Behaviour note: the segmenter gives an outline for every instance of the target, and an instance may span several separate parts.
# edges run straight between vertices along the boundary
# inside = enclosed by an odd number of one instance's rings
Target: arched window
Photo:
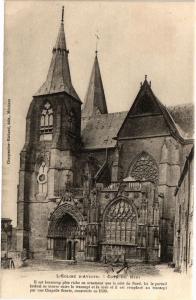
[[[52,140],[53,126],[53,110],[50,103],[48,102],[46,102],[43,108],[41,113],[40,128],[40,140],[43,141],[48,141]]]
[[[104,231],[105,241],[115,243],[122,243],[133,244],[133,246],[136,242],[136,233],[137,221],[136,214],[132,206],[127,200],[123,199],[119,199],[106,209],[104,221]]]
[[[128,176],[126,179],[130,178],[130,181],[149,181],[155,183],[159,182],[158,181],[158,167],[154,158],[149,155],[149,154],[145,152],[141,152],[132,163],[131,166],[128,171]]]

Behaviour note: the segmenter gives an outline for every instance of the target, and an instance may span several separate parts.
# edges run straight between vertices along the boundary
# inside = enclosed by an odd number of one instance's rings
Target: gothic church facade
[[[38,258],[85,261],[116,261],[133,260],[155,262],[172,260],[175,205],[174,193],[186,156],[192,145],[193,110],[191,106],[165,107],[154,94],[146,77],[140,88],[133,104],[128,112],[108,113],[97,53],[96,53],[86,97],[83,108],[81,108],[82,103],[73,86],[70,73],[63,21],[63,16],[46,80],[33,98],[29,108],[26,120],[26,134],[25,143],[20,155],[20,164],[17,207],[17,251],[27,250],[29,257]]]

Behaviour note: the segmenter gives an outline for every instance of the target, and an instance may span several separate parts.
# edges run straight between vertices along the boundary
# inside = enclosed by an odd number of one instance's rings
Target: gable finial
[[[64,6],[62,6],[62,16],[61,21],[63,24],[64,20]]]

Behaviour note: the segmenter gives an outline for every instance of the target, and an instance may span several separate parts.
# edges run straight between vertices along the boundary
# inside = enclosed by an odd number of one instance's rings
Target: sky
[[[69,59],[73,86],[83,102],[87,88],[94,59],[96,46],[96,33],[100,37],[98,45],[98,56],[107,103],[109,112],[124,111],[129,109],[139,91],[140,83],[147,74],[152,83],[152,90],[164,105],[172,105],[184,103],[189,103],[193,101],[193,81],[194,25],[194,2],[166,2],[98,1],[6,1],[5,7],[4,44],[4,138],[3,161],[3,201],[2,216],[12,218],[16,226],[16,208],[19,162],[19,154],[23,146],[25,138],[25,119],[32,97],[43,83],[46,77],[60,24],[62,4],[65,8],[65,30],[67,46],[69,50]],[[8,99],[11,99],[11,140],[10,144],[11,162],[7,165],[7,115]]]

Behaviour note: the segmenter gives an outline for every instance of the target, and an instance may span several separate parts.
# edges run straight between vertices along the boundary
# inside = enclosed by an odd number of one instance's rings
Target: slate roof
[[[101,75],[98,59],[97,54],[97,50],[96,53],[95,58],[92,70],[88,87],[84,103],[83,114],[87,116],[91,116],[95,114],[107,114],[107,108],[104,90]]]
[[[84,147],[84,149],[93,149],[110,148],[115,146],[116,142],[113,138],[117,136],[118,131],[122,124],[127,114],[127,112],[119,112],[115,113],[103,114],[96,115],[92,117],[82,117],[82,140]]]
[[[194,105],[191,103],[187,103],[189,104],[184,104],[180,105],[172,106],[167,107],[176,124],[180,129],[184,138],[193,138],[194,132]]]
[[[48,72],[46,80],[34,96],[38,96],[57,93],[61,92],[65,92],[70,95],[77,100],[81,102],[72,84],[70,72],[68,59],[68,55],[69,51],[67,50],[64,30],[64,26],[63,19],[62,19],[57,39],[55,46],[53,49],[53,53],[52,58]]]
[[[119,130],[124,121],[124,120],[128,113],[128,111],[123,111],[125,112],[120,112],[105,114],[96,115],[92,117],[86,117],[82,116],[82,138],[84,149],[93,149],[91,150],[106,148],[110,148],[115,147],[117,141],[112,138],[116,137]],[[180,135],[185,139],[193,139],[194,123],[194,113],[193,104],[183,104],[181,105],[171,106],[166,108],[171,118],[175,123]]]

